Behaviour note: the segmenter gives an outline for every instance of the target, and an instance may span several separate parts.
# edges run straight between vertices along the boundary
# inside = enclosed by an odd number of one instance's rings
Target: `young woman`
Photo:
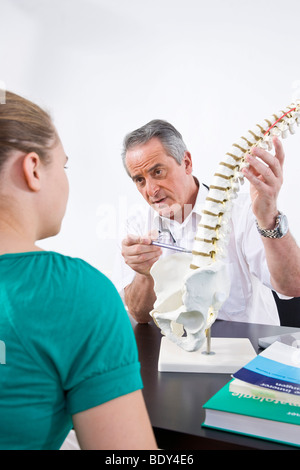
[[[39,240],[59,233],[68,198],[68,183],[65,171],[67,159],[61,142],[48,114],[31,102],[15,94],[6,92],[6,103],[0,105],[0,340],[5,347],[5,361],[0,362],[0,449],[59,449],[70,430],[74,427],[81,449],[156,449],[156,444],[141,392],[142,385],[136,346],[131,326],[122,303],[111,282],[98,271],[82,260],[42,250],[35,244]]]

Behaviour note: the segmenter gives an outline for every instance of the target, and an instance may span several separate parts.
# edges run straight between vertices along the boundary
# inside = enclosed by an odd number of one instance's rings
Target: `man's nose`
[[[157,184],[154,180],[151,179],[146,181],[146,190],[149,197],[153,197],[157,194],[159,190],[159,186]]]

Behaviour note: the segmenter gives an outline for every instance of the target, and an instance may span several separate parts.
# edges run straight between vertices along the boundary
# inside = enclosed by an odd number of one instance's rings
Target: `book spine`
[[[252,386],[251,384],[243,382],[239,380],[233,380],[230,384],[230,392],[235,393],[239,395],[246,396],[250,396],[254,397],[261,398],[261,401],[275,401],[283,404],[287,403],[293,406],[300,407],[300,396],[292,394],[286,393],[263,387],[256,386]]]

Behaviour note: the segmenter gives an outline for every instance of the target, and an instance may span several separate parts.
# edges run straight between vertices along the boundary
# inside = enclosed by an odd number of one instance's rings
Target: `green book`
[[[273,398],[260,397],[256,397],[252,395],[232,392],[229,391],[230,381],[212,397],[204,406],[206,415],[205,420],[202,426],[236,433],[248,435],[252,437],[262,438],[300,447],[300,406],[294,406],[287,403],[282,403],[278,400]]]

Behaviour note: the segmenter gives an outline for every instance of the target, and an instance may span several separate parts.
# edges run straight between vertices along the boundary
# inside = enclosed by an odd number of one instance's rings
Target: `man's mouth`
[[[154,205],[160,205],[165,203],[166,197],[165,197],[158,199],[154,201],[153,202]]]

